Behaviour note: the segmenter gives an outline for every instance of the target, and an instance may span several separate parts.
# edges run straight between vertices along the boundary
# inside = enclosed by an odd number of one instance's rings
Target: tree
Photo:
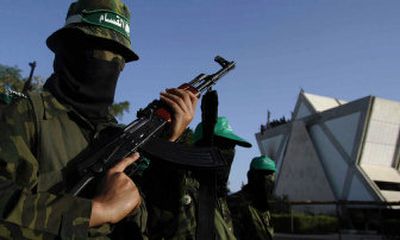
[[[12,67],[0,64],[0,87],[18,92],[22,92],[25,82],[29,79],[27,78],[23,78],[21,74],[22,70],[16,66]],[[37,76],[33,76],[32,81],[32,89],[33,91],[37,91],[41,89],[43,85],[44,81],[41,77]]]
[[[0,86],[4,88],[10,88],[14,90],[22,89],[24,82],[22,79],[21,73],[21,69],[15,66],[16,67],[11,67],[4,65],[0,64]]]
[[[127,101],[121,101],[123,102],[114,103],[111,108],[111,113],[116,117],[119,119],[121,119],[124,113],[130,112],[129,111],[130,103]]]

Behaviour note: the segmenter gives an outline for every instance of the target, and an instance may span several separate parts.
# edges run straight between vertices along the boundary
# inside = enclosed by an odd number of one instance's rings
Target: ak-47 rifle
[[[23,94],[26,94],[27,92],[32,90],[32,84],[33,74],[36,67],[36,61],[32,61],[34,62],[29,63],[29,65],[31,68],[30,74],[28,79],[25,83],[22,91]]]
[[[138,111],[137,119],[129,124],[119,132],[102,144],[89,148],[78,155],[73,161],[78,164],[74,168],[74,172],[78,171],[78,177],[74,174],[74,179],[80,179],[75,183],[71,183],[66,192],[75,196],[80,194],[85,187],[93,181],[107,172],[107,170],[132,153],[139,150],[146,155],[161,158],[172,163],[200,168],[215,167],[222,167],[224,163],[218,152],[213,149],[190,148],[177,144],[160,141],[156,138],[168,124],[171,120],[171,114],[167,107],[159,100],[154,100],[145,108]],[[188,83],[182,85],[178,88],[190,91],[199,97],[203,92],[211,87],[223,76],[235,67],[235,62],[230,62],[217,55],[214,60],[221,65],[221,69],[211,75],[201,74]],[[171,151],[172,147],[176,151]]]

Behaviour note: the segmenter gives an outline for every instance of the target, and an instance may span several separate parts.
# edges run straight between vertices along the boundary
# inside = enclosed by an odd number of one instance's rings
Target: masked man
[[[85,239],[91,237],[105,238],[111,231],[110,224],[118,223],[122,219],[134,213],[139,214],[142,199],[136,185],[124,172],[125,168],[138,159],[137,153],[127,157],[108,171],[99,191],[90,198],[75,197],[65,193],[56,186],[62,186],[68,176],[64,175],[66,166],[83,150],[90,146],[105,130],[116,126],[116,120],[111,116],[109,111],[114,99],[117,80],[126,63],[138,60],[138,56],[132,51],[130,41],[130,14],[128,8],[119,0],[79,0],[72,3],[67,14],[65,26],[51,35],[47,40],[47,46],[55,53],[54,64],[54,72],[46,82],[42,93],[31,94],[26,98],[21,99],[3,109],[0,125],[0,199],[0,238],[11,239]],[[161,94],[161,99],[173,110],[173,118],[168,139],[174,141],[179,137],[193,118],[197,99],[192,93],[177,89],[171,89]]]
[[[273,233],[273,229],[271,223],[271,219],[269,211],[268,201],[271,197],[274,184],[274,174],[276,170],[274,161],[266,156],[254,157],[250,165],[250,169],[247,174],[248,180],[248,184],[242,187],[240,191],[229,196],[228,197],[228,205],[231,212],[236,237],[240,240],[261,240],[272,239]]]
[[[200,191],[201,184],[204,184],[203,177],[203,171],[179,169],[159,163],[152,162],[149,169],[144,173],[148,175],[145,181],[149,214],[149,221],[148,228],[150,239],[175,239],[173,240],[203,239],[198,235],[205,234],[198,232],[199,225],[202,224],[199,219],[202,211],[199,206],[204,204]],[[214,135],[213,146],[220,150],[226,163],[226,167],[215,175],[216,193],[212,208],[212,214],[206,214],[204,219],[211,222],[211,229],[206,229],[207,233],[214,231],[213,237],[207,239],[235,240],[230,213],[226,202],[227,190],[227,183],[231,166],[234,159],[236,146],[251,147],[251,144],[242,138],[235,134],[226,117],[218,117],[212,133]],[[202,146],[204,138],[203,129],[204,125],[202,121],[197,126],[193,135],[192,141],[195,146]],[[207,199],[213,196],[206,196]]]

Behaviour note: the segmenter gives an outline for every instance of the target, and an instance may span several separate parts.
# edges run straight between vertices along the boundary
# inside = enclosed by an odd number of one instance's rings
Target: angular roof
[[[309,180],[302,172],[302,168],[295,165],[301,163],[305,166],[314,174],[324,174],[329,183],[324,185],[332,190],[335,200],[391,201],[400,201],[400,102],[369,96],[348,102],[334,98],[321,96],[300,91],[291,121],[285,124],[255,135],[262,153],[281,157],[276,158],[278,166],[290,165],[291,168],[279,167],[277,174],[277,189],[279,193],[283,193],[294,199],[299,200],[305,198],[314,199],[310,196],[306,197],[304,193],[312,193],[306,189],[302,192],[291,186],[296,183],[292,178],[279,177],[288,174],[296,177],[297,181],[303,183]],[[301,140],[293,142],[300,132],[311,140],[305,145],[307,141]],[[300,122],[305,126],[305,132],[296,127]],[[321,184],[323,177],[319,177],[317,181]],[[318,154],[311,156],[313,151]],[[318,197],[319,191],[315,191]]]
[[[317,112],[322,112],[326,110],[334,108],[344,104],[348,102],[341,100],[340,100],[336,98],[327,97],[303,92],[302,93],[308,102],[314,109]]]

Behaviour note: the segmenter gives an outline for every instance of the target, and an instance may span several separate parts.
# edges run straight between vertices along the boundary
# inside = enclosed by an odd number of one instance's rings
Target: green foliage
[[[15,66],[13,67],[8,66],[0,64],[0,86],[4,87],[8,87],[14,90],[18,91],[22,90],[24,83],[23,78],[22,80],[21,72],[22,70]]]
[[[338,231],[339,224],[337,218],[332,216],[324,215],[307,215],[301,214],[295,213],[297,214],[293,214],[293,233],[306,234],[314,234],[333,233]],[[291,214],[272,214],[272,222],[275,232],[286,233],[291,233]]]
[[[116,117],[120,119],[121,119],[124,113],[128,113],[129,111],[130,103],[127,101],[122,101],[124,102],[114,103],[111,108],[111,113]]]
[[[20,92],[22,91],[25,83],[28,79],[29,78],[23,78],[21,74],[22,70],[16,66],[12,67],[0,64],[0,86],[4,88],[10,88],[10,89],[15,91]],[[41,77],[37,76],[34,76],[32,80],[32,90],[39,90],[42,88],[44,81]]]

